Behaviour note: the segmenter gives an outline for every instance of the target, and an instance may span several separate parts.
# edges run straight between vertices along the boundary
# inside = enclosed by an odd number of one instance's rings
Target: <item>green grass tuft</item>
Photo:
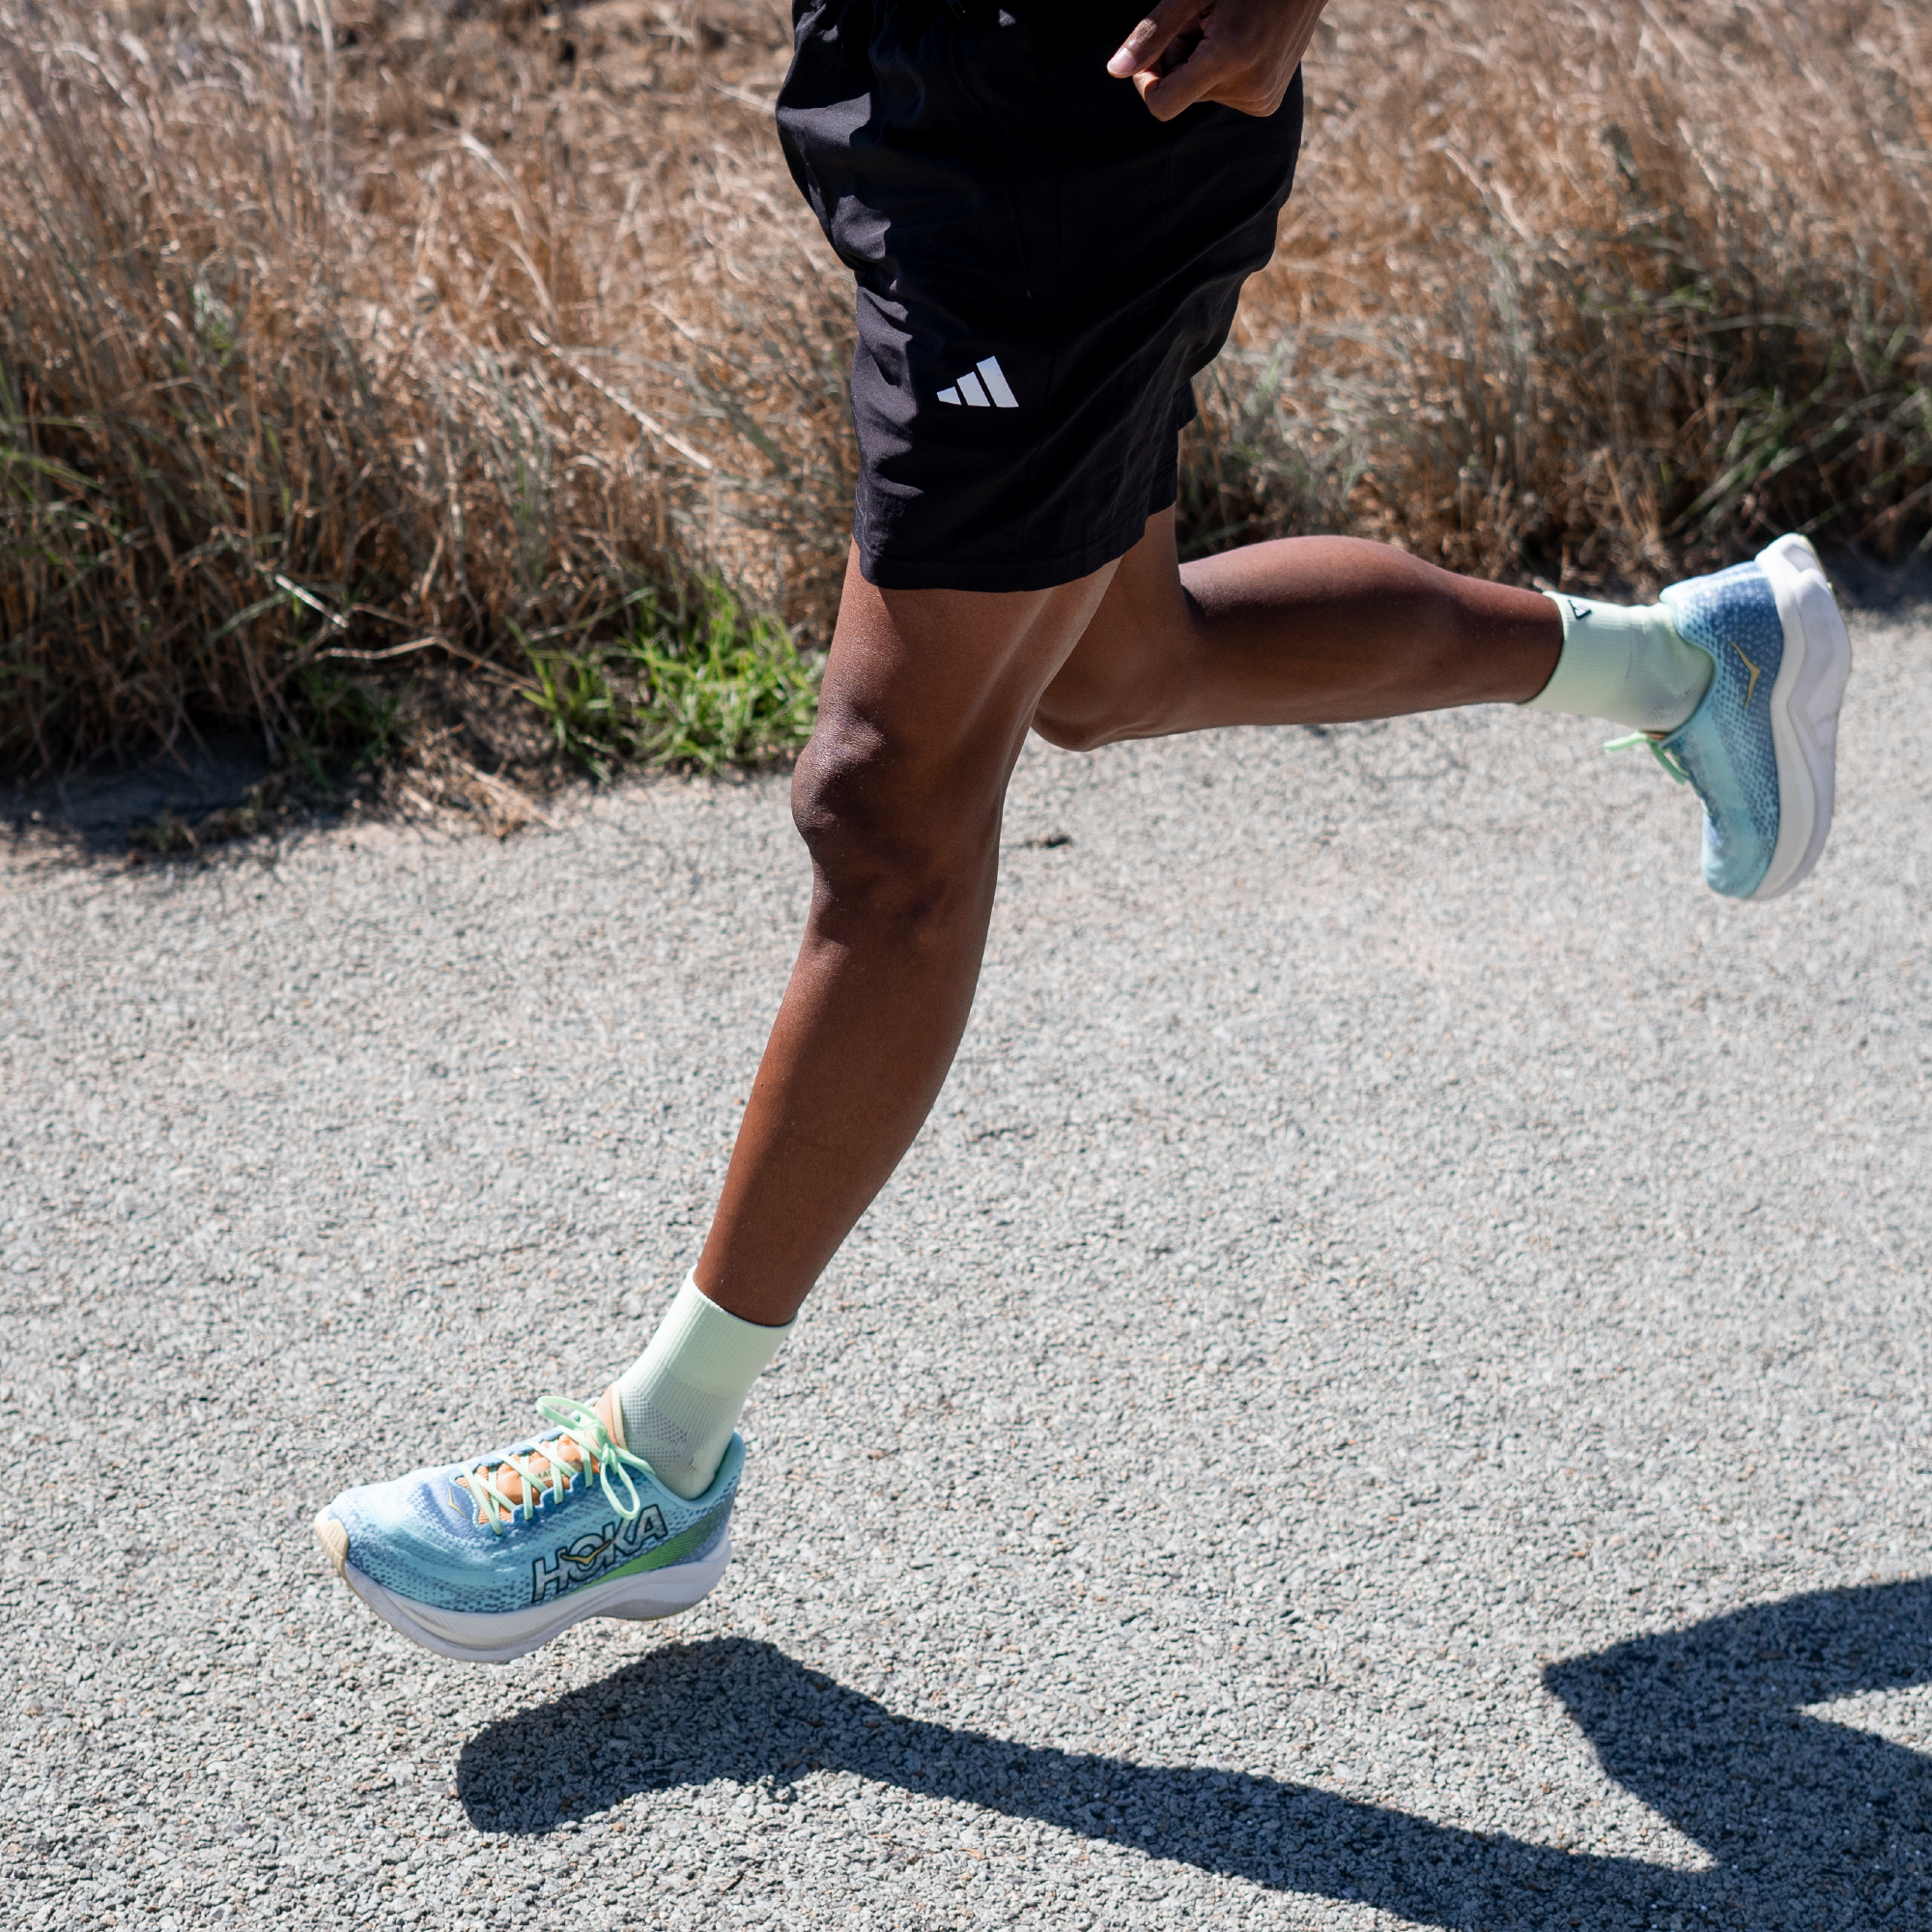
[[[624,627],[616,637],[559,645],[552,633],[523,640],[535,677],[522,695],[545,716],[554,743],[602,782],[621,764],[639,763],[712,773],[724,765],[760,766],[784,761],[804,746],[815,723],[820,664],[799,654],[792,632],[716,574],[689,578],[668,593],[643,587],[627,594],[615,612],[599,612],[582,629],[600,628],[613,617]]]

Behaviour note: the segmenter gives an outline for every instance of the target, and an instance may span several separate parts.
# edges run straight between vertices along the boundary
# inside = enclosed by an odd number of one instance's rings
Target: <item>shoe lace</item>
[[[1640,747],[1648,749],[1660,766],[1679,783],[1689,783],[1692,781],[1690,773],[1677,753],[1665,746],[1658,735],[1641,731],[1606,742],[1604,748],[1606,753]]]
[[[478,1464],[453,1480],[453,1486],[467,1490],[475,1506],[477,1526],[489,1524],[497,1535],[520,1514],[525,1521],[532,1520],[538,1507],[572,1493],[578,1481],[599,1480],[608,1500],[626,1523],[635,1519],[644,1507],[630,1474],[631,1467],[651,1475],[650,1464],[616,1443],[591,1406],[569,1398],[547,1396],[537,1403],[538,1413],[554,1430],[526,1448]],[[513,1499],[502,1488],[499,1480],[507,1470],[516,1474],[522,1496]],[[578,1450],[578,1464],[569,1463],[558,1451],[567,1442]]]

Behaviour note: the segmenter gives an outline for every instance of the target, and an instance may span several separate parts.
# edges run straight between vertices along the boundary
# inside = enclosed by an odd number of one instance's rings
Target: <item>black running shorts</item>
[[[777,106],[781,138],[795,179],[859,287],[852,398],[862,459],[854,532],[866,578],[886,588],[1037,589],[1079,579],[1125,553],[1177,495],[1177,432],[1195,412],[1190,382],[1225,343],[1244,278],[1268,260],[1299,150],[1301,77],[1270,119],[1203,103],[1163,125],[1104,64],[1146,9],[1143,0],[794,0],[795,56]]]

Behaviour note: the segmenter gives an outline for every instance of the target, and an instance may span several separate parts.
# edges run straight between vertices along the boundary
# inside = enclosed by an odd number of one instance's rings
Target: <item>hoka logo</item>
[[[532,1563],[532,1605],[541,1604],[554,1595],[559,1596],[629,1561],[667,1538],[667,1529],[660,1508],[651,1504],[627,1522],[608,1521],[600,1531],[587,1533],[556,1550],[554,1562],[539,1555]]]

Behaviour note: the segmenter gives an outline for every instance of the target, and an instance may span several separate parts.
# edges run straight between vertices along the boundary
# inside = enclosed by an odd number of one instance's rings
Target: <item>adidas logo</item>
[[[1019,405],[1001,368],[997,357],[988,357],[977,363],[977,373],[969,372],[960,378],[956,385],[940,390],[938,399],[942,404],[981,408],[1017,409]]]

